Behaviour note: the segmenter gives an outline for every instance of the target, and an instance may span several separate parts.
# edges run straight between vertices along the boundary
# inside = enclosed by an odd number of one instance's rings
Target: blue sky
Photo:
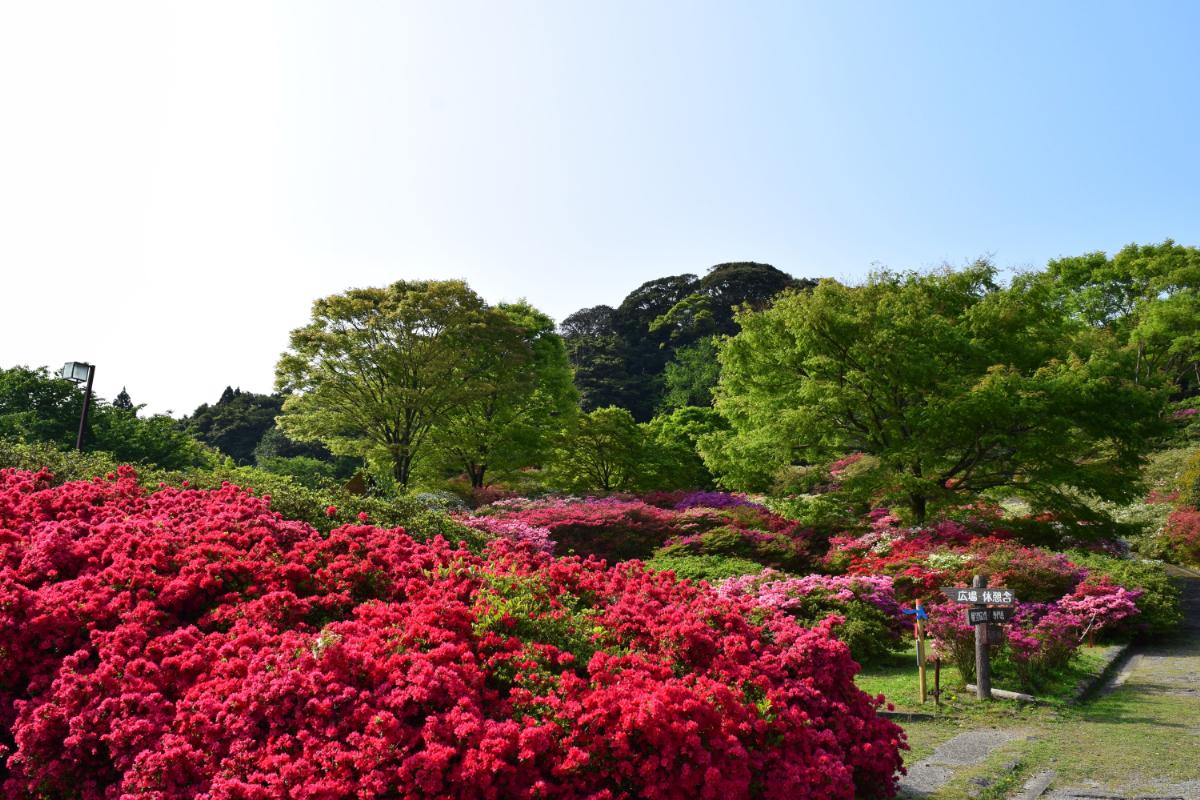
[[[525,297],[558,319],[587,304],[614,303],[641,282],[730,260],[764,260],[796,275],[857,281],[874,265],[921,269],[990,255],[1003,267],[1038,268],[1052,257],[1168,238],[1200,245],[1200,47],[1200,3],[959,3],[559,2],[87,4],[13,3],[0,7],[0,365],[95,361],[99,393],[111,397],[123,385],[151,410],[189,411],[230,384],[265,392],[289,329],[304,323],[314,297],[405,278],[463,277],[491,302]],[[61,300],[68,291],[91,305],[64,312]]]

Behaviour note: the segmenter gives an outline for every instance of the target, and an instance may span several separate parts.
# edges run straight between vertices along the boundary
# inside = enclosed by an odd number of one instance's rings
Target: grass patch
[[[957,668],[944,662],[941,671],[942,703],[941,710],[936,706],[931,695],[923,706],[919,699],[915,641],[903,652],[865,668],[856,678],[856,684],[870,695],[881,694],[899,710],[929,713],[947,713],[980,707],[974,696],[963,689],[965,682]],[[1108,647],[1083,647],[1078,651],[1068,667],[1049,678],[1035,696],[1052,706],[1063,706],[1072,699],[1079,682],[1095,677],[1104,669]],[[1010,685],[1001,677],[993,680],[993,688],[1019,690],[1015,684]],[[990,706],[1011,710],[1016,704],[1008,701],[994,700]],[[934,689],[934,671],[932,663],[927,670],[929,692]]]
[[[1029,754],[1030,759],[1057,772],[1056,785],[1066,785],[1095,780],[1108,787],[1131,791],[1152,790],[1151,784],[1137,785],[1154,777],[1179,781],[1200,779],[1200,764],[1195,756],[1200,742],[1200,698],[1165,693],[1151,682],[1126,685],[1088,704],[1076,713],[1048,726]]]

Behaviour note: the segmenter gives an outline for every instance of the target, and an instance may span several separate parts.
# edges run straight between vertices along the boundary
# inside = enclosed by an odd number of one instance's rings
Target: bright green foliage
[[[665,490],[689,488],[710,488],[713,483],[712,475],[697,452],[697,443],[703,436],[727,429],[727,424],[712,407],[686,406],[656,417],[641,426],[644,434],[645,448],[641,468],[640,488]]]
[[[643,432],[627,410],[615,407],[607,407],[579,415],[574,426],[563,435],[555,452],[550,472],[552,483],[571,491],[619,491],[637,488],[643,456],[646,448]]]
[[[663,402],[664,408],[680,408],[688,406],[710,406],[712,402],[712,391],[719,381],[720,371],[716,340],[706,337],[689,346],[678,349],[673,360],[666,365],[664,373],[665,392]]]
[[[1022,494],[1044,507],[1063,508],[1070,502],[1063,490],[1070,486],[1106,499],[1121,500],[1134,496],[1141,459],[1158,429],[1164,396],[1134,383],[1128,359],[1102,333],[1081,334],[1080,326],[1058,312],[1054,295],[1043,283],[1018,277],[1008,290],[997,287],[992,266],[983,262],[965,270],[918,274],[879,273],[857,288],[826,280],[810,293],[788,293],[763,313],[741,315],[742,332],[722,345],[717,407],[733,426],[731,434],[702,437],[701,452],[722,483],[733,488],[766,488],[774,471],[789,464],[825,464],[848,453],[861,452],[878,458],[885,500],[906,505],[915,520],[923,520],[930,502],[963,500],[995,488]]]
[[[74,444],[82,406],[82,391],[69,381],[51,377],[45,368],[35,369],[19,366],[0,371],[0,437],[35,442],[53,442],[66,447]]]
[[[335,464],[328,461],[324,461],[305,456],[272,456],[258,459],[256,466],[260,469],[275,475],[290,476],[299,484],[312,488],[323,486],[337,479]]]
[[[278,423],[286,434],[301,441],[321,440],[334,454],[356,455],[385,462],[399,486],[408,487],[415,463],[427,447],[434,428],[493,390],[497,366],[486,354],[493,349],[519,367],[528,364],[529,356],[512,321],[490,308],[462,281],[401,281],[385,288],[355,289],[314,302],[312,323],[291,333],[290,350],[283,355],[276,369],[278,389],[289,393]]]
[[[52,376],[44,369],[14,368],[0,371],[0,438],[25,441],[30,443],[45,442],[63,448],[74,447],[82,408],[83,390],[66,380]],[[139,406],[117,407],[93,395],[84,440],[85,449],[110,451],[122,462],[155,464],[168,470],[211,463],[212,457],[200,443],[178,429],[175,420],[163,415],[138,417]]]
[[[137,416],[138,407],[129,410],[98,404],[91,415],[91,431],[90,446],[95,449],[111,452],[121,461],[137,464],[153,464],[164,469],[173,470],[214,464],[220,457],[215,453],[178,428],[177,421],[163,414],[143,418]]]
[[[523,467],[540,464],[549,457],[555,438],[571,421],[578,399],[564,345],[551,319],[525,302],[498,306],[496,310],[509,324],[506,329],[496,325],[494,338],[476,354],[479,361],[475,371],[481,383],[480,389],[448,412],[444,421],[434,428],[434,441],[451,463],[465,471],[475,488],[483,487],[487,475],[506,476]]]
[[[1176,485],[1179,492],[1179,503],[1200,508],[1200,450],[1196,450],[1189,455],[1176,479]]]
[[[1110,259],[1102,251],[1050,262],[1046,276],[1061,294],[1069,310],[1091,325],[1109,330],[1136,355],[1132,364],[1135,380],[1150,382],[1160,376],[1175,382],[1187,395],[1200,391],[1200,249],[1179,245],[1170,240],[1154,245],[1128,245]]]
[[[727,578],[759,573],[764,565],[746,558],[720,554],[702,554],[674,551],[668,551],[660,549],[646,564],[649,568],[660,571],[672,571],[677,577],[695,580],[705,580],[714,584]]]

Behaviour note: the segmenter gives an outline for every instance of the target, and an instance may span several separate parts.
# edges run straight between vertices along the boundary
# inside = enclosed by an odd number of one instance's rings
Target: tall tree
[[[321,440],[333,453],[382,459],[390,465],[393,477],[403,488],[409,485],[415,463],[428,445],[431,431],[452,413],[487,390],[486,361],[478,354],[512,332],[512,327],[462,281],[400,281],[386,288],[355,289],[314,302],[312,323],[291,333],[289,350],[280,358],[276,372],[278,390],[288,393],[278,424],[290,436],[301,441]]]
[[[733,426],[732,434],[706,436],[700,443],[708,465],[729,485],[765,484],[773,468],[790,464],[823,463],[849,452],[874,454],[886,474],[889,498],[906,503],[914,520],[924,521],[930,502],[949,501],[996,489],[1022,494],[1045,506],[1067,503],[1070,488],[1113,500],[1127,499],[1135,490],[1141,458],[1157,428],[1163,396],[1136,384],[1124,370],[1130,359],[1116,350],[1107,336],[1089,335],[1059,311],[1055,296],[1039,281],[1019,276],[1008,290],[996,285],[994,268],[982,262],[968,269],[927,274],[877,273],[859,288],[824,280],[812,293],[787,293],[766,311],[740,315],[741,333],[723,343],[717,407]]]
[[[573,491],[608,491],[629,490],[637,487],[645,448],[645,435],[627,410],[615,407],[606,407],[579,415],[575,425],[564,434],[555,453],[550,472],[553,483]]]
[[[1046,276],[1061,293],[1068,310],[1090,325],[1108,330],[1135,353],[1134,376],[1137,381],[1146,382],[1160,376],[1175,383],[1181,394],[1190,395],[1200,392],[1200,250],[1167,240],[1160,244],[1127,246],[1110,258],[1103,251],[1051,261]]]
[[[133,411],[135,407],[130,396],[127,391],[126,387],[123,386],[121,391],[114,399],[112,403],[113,408],[128,411]]]
[[[604,304],[579,310],[565,318],[560,325],[560,331],[569,360],[575,371],[575,384],[579,392],[581,408],[586,411],[609,406],[624,406],[629,403],[634,381],[628,367],[629,360],[624,341],[617,332],[613,319],[614,309]]]
[[[577,398],[563,342],[550,318],[524,302],[498,305],[495,333],[488,346],[479,351],[476,372],[480,377],[480,389],[448,414],[444,423],[435,428],[434,438],[453,463],[462,466],[475,488],[483,487],[488,475],[506,475],[521,467],[540,464],[577,405]]]

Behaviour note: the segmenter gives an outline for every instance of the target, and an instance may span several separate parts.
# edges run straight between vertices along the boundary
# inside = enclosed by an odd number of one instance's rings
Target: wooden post
[[[940,696],[941,692],[940,687],[940,668],[941,666],[940,657],[935,657],[934,664],[934,689],[933,693],[936,705],[940,707]]]
[[[924,613],[923,600],[916,599],[916,610],[915,633],[917,641],[917,652],[920,702],[924,704],[927,700],[927,679],[925,630],[922,618]]]
[[[983,624],[975,624],[976,688],[977,698],[981,700],[992,700],[990,673],[990,666],[988,642],[988,624],[985,620]],[[980,589],[987,587],[987,575],[974,575],[971,588]]]

